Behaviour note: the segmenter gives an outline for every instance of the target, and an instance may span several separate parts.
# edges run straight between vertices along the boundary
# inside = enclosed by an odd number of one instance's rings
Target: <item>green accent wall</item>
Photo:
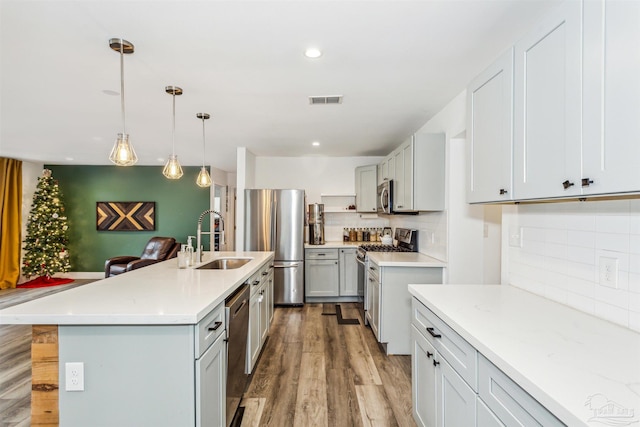
[[[69,246],[71,269],[77,272],[91,272],[104,271],[104,263],[107,258],[122,255],[139,256],[150,237],[157,236],[170,236],[181,242],[186,243],[188,235],[196,236],[197,222],[200,214],[210,207],[210,188],[200,188],[195,183],[200,167],[183,167],[184,175],[180,180],[168,180],[162,174],[162,167],[150,166],[119,167],[113,166],[81,166],[47,165],[46,168],[51,169],[54,179],[58,180],[68,218],[69,232]],[[104,202],[115,201],[142,201],[155,202],[155,231],[96,231],[96,205],[98,201]]]

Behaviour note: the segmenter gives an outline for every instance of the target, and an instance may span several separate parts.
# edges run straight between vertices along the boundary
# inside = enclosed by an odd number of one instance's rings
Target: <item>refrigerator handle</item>
[[[271,235],[271,239],[270,246],[271,250],[275,250],[277,232],[277,228],[278,218],[276,217],[277,213],[277,201],[274,197],[271,202],[271,216],[272,220]]]
[[[281,264],[275,263],[273,264],[273,268],[295,268],[299,267],[300,263],[298,262],[296,262],[294,263]]]

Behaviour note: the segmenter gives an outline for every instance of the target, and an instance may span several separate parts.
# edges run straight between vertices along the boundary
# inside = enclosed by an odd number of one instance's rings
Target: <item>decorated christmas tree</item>
[[[68,241],[67,234],[68,226],[58,182],[53,179],[50,170],[44,169],[42,176],[38,178],[38,182],[27,224],[27,235],[25,240],[23,266],[23,273],[26,277],[37,276],[44,277],[48,280],[55,273],[69,271],[70,267],[67,246]]]

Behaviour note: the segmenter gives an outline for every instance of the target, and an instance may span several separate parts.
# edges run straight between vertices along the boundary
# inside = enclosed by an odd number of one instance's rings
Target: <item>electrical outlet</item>
[[[84,362],[69,362],[65,364],[65,391],[84,391]]]
[[[601,256],[599,259],[599,283],[600,285],[612,288],[617,289],[618,275],[618,259],[616,258],[605,257]]]

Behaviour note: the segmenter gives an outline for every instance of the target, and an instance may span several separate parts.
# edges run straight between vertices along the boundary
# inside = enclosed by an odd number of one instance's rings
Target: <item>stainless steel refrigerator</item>
[[[305,195],[304,190],[298,190],[246,189],[245,194],[245,218],[244,249],[248,251],[271,251],[275,252],[274,273],[274,304],[281,305],[302,305],[304,301],[304,244],[305,222]]]

